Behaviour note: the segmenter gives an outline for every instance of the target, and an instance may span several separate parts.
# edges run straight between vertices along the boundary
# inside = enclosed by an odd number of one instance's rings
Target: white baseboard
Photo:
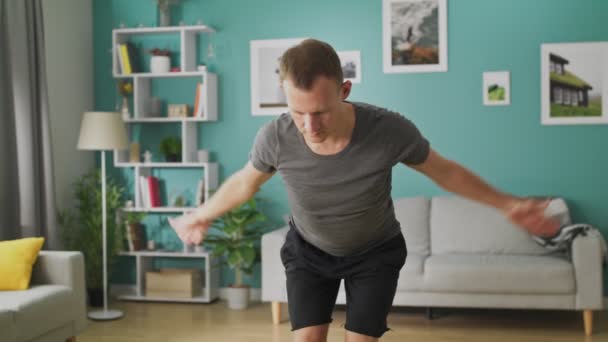
[[[119,284],[113,284],[108,288],[110,288],[109,292],[110,296],[115,297],[127,293],[135,293],[135,285]],[[257,302],[261,301],[261,288],[250,288],[250,301]],[[227,300],[227,292],[228,288],[219,288],[219,299],[223,300]]]

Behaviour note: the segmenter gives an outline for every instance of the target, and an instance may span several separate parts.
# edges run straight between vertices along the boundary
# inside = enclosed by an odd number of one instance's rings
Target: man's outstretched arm
[[[550,201],[520,198],[500,191],[492,187],[478,176],[458,163],[443,157],[431,148],[429,154],[423,163],[412,165],[406,165],[424,174],[445,190],[496,208],[505,214],[510,220],[524,228],[534,235],[553,235],[559,227],[558,222],[544,215],[544,210]]]
[[[254,167],[249,161],[242,169],[232,175],[222,184],[218,190],[209,200],[192,212],[178,217],[169,219],[169,223],[176,231],[181,240],[187,244],[199,244],[203,239],[206,232],[209,228],[214,220],[230,210],[239,206],[254,196],[259,190],[261,186],[273,176],[275,172],[269,173],[261,172]]]

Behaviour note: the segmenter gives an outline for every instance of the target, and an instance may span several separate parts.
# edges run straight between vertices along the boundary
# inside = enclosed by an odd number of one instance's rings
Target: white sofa
[[[86,298],[83,254],[79,252],[47,251],[41,251],[39,255],[33,270],[30,288],[22,291],[0,291],[0,342],[42,342],[75,341],[75,337],[85,329],[87,323],[86,310]]]
[[[552,254],[534,242],[524,230],[514,225],[495,209],[457,196],[439,196],[429,199],[421,197],[396,199],[394,203],[396,216],[401,225],[408,249],[407,261],[401,271],[393,306],[441,307],[508,308],[580,310],[584,312],[585,332],[591,335],[592,321],[592,310],[598,310],[603,308],[602,259],[600,241],[592,236],[579,236],[573,242],[571,259],[565,255]],[[279,251],[284,242],[288,226],[264,235],[262,239],[262,301],[273,302],[273,322],[278,323],[280,315],[280,303],[286,303],[287,299],[284,269],[280,259]],[[337,304],[345,304],[346,297],[342,284],[337,300]],[[561,219],[570,221],[567,212]]]

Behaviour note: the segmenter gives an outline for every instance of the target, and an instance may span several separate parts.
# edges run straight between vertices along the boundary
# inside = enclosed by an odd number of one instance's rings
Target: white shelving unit
[[[113,73],[114,78],[131,78],[133,82],[133,117],[124,121],[128,124],[181,124],[182,162],[158,162],[146,163],[129,161],[129,151],[114,151],[114,163],[116,167],[132,168],[134,173],[134,183],[135,204],[133,208],[123,208],[127,212],[164,213],[183,213],[196,209],[191,207],[144,207],[140,189],[139,176],[150,176],[154,168],[201,168],[204,181],[204,201],[208,200],[211,194],[219,185],[219,167],[217,163],[199,162],[197,157],[198,145],[198,124],[217,121],[218,115],[217,75],[210,72],[197,70],[197,35],[216,32],[213,28],[204,25],[188,26],[133,28],[116,29],[112,31]],[[208,253],[187,253],[152,251],[139,251],[135,252],[123,252],[119,255],[135,257],[137,278],[135,290],[118,297],[127,300],[209,303],[218,297],[219,279],[219,267],[213,267],[218,261]],[[117,44],[126,43],[130,38],[139,35],[178,35],[180,43],[180,72],[158,73],[140,72],[127,75],[118,73],[117,52]],[[154,257],[185,258],[202,258],[205,272],[202,296],[189,299],[182,299],[149,297],[145,295],[145,272],[153,269]],[[176,118],[163,116],[157,117],[149,115],[148,103],[152,95],[152,80],[162,78],[199,78],[202,85],[203,117]],[[196,89],[192,89],[193,101],[196,94]],[[198,184],[192,184],[193,189]]]
[[[121,252],[119,255],[135,257],[136,265],[136,282],[135,287],[118,295],[119,299],[127,300],[146,301],[181,302],[202,303],[210,303],[219,297],[219,260],[208,252],[192,253],[152,251],[136,251],[134,252]],[[196,297],[183,299],[179,298],[152,297],[145,294],[145,275],[147,271],[154,271],[154,259],[159,257],[168,258],[189,258],[202,259],[203,272],[203,288],[200,296]]]
[[[196,25],[192,26],[151,27],[135,28],[131,28],[113,29],[112,34],[113,64],[113,73],[115,77],[129,77],[129,75],[122,75],[118,73],[118,68],[115,49],[118,44],[127,42],[131,36],[146,35],[178,35],[180,40],[180,48],[181,54],[180,65],[182,76],[188,76],[189,72],[196,72],[197,68],[196,44],[196,38],[198,34],[211,34],[215,32],[214,28],[204,25]],[[172,73],[151,76],[149,77],[173,77]],[[145,77],[150,74],[141,73],[132,75],[138,77]]]

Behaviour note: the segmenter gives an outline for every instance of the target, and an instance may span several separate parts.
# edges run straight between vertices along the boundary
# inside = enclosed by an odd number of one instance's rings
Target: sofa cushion
[[[424,283],[424,269],[425,261],[428,256],[424,255],[408,253],[405,264],[401,269],[397,286],[397,291],[421,291],[425,290]]]
[[[0,290],[24,290],[29,287],[33,266],[45,239],[41,237],[34,237],[5,241],[0,241]]]
[[[441,196],[432,198],[430,218],[430,243],[432,254],[470,253],[495,254],[544,255],[549,251],[538,245],[524,229],[512,223],[497,209],[457,196]]]
[[[463,254],[444,254],[442,255],[433,255],[426,259],[424,270],[425,284],[428,291],[459,293],[497,293],[520,294],[573,294],[575,290],[575,285],[573,265],[565,257],[547,256],[499,255]]]
[[[27,290],[19,291],[0,291],[0,306],[4,309],[14,311],[15,329],[17,333],[17,340],[30,340],[60,326],[64,325],[72,321],[71,312],[70,308],[74,306],[72,293],[71,289],[66,286],[58,285],[36,285]]]
[[[5,342],[14,342],[16,339],[15,331],[14,314],[13,312],[6,309],[0,309],[0,341]],[[0,304],[1,306],[1,301]]]
[[[409,253],[424,255],[430,254],[429,239],[429,219],[430,199],[422,197],[414,197],[412,198],[401,198],[393,200],[396,218],[400,223],[407,247]]]

